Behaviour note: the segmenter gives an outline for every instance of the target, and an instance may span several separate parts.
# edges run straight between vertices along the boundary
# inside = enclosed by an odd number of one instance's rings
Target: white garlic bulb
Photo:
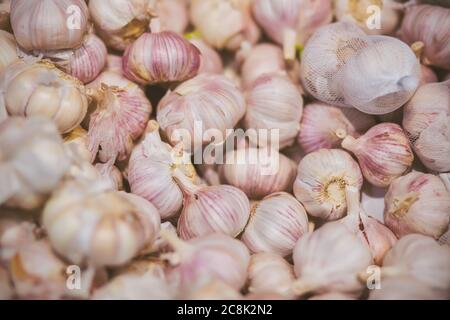
[[[295,294],[302,295],[308,293],[318,293],[336,292],[355,295],[359,295],[364,288],[363,284],[359,281],[357,276],[360,272],[364,272],[372,263],[372,256],[367,246],[362,243],[359,239],[342,225],[334,224],[327,224],[311,234],[304,235],[298,242],[294,250],[293,258],[294,262],[294,270],[298,279],[293,285],[292,289]]]
[[[295,279],[293,268],[287,261],[278,255],[269,253],[258,253],[251,256],[248,270],[249,286],[248,291],[255,294],[266,293],[278,293],[284,295],[289,295],[291,286]]]
[[[450,160],[448,156],[450,152],[450,80],[440,83],[432,83],[421,86],[413,97],[406,105],[404,109],[403,126],[410,138],[414,150],[424,165],[430,169],[439,172],[446,172],[450,171]]]
[[[23,116],[27,117],[35,115],[45,116],[53,120],[56,124],[61,133],[66,133],[78,126],[86,115],[88,104],[88,99],[84,87],[80,81],[62,72],[49,62],[45,61],[31,63],[20,61],[11,65],[4,69],[0,77],[0,105],[2,99],[8,113],[13,116]]]
[[[347,152],[336,149],[321,149],[305,156],[300,163],[298,167],[298,174],[294,186],[294,193],[296,197],[304,206],[308,214],[328,221],[341,218],[345,215],[347,208],[345,192],[346,186],[353,186],[361,190],[363,179],[360,168],[356,162]]]
[[[287,193],[276,193],[266,197],[259,202],[254,203],[251,209],[250,218],[241,238],[252,253],[264,252],[268,252],[284,256],[290,255],[295,245],[300,237],[308,231],[308,218],[306,212],[301,204],[291,195]]]
[[[54,124],[46,118],[32,117],[26,119],[22,118],[11,117],[0,123],[0,204],[5,204],[9,206],[27,209],[34,209],[43,204],[47,197],[58,185],[70,166],[70,162],[64,148],[63,142]]]
[[[0,30],[0,72],[4,70],[7,66],[19,59],[17,52],[17,45],[14,36],[6,31]]]
[[[450,192],[440,178],[436,176],[419,172],[413,172],[395,180],[391,185],[385,197],[385,204],[384,219],[386,224],[399,238],[411,233],[420,233],[438,239],[441,235],[447,231],[450,220]]]

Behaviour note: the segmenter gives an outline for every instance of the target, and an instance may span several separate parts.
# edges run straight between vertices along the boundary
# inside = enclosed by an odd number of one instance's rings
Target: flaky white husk
[[[405,106],[404,111],[403,126],[409,137],[413,146],[414,150],[422,162],[428,169],[440,172],[445,172],[450,171],[450,160],[448,156],[450,152],[450,80],[439,83],[432,83],[421,86],[411,100]]]
[[[242,235],[241,239],[247,246],[252,253],[267,252],[283,256],[290,255],[295,245],[300,237],[308,231],[308,218],[306,212],[301,204],[291,195],[287,193],[282,192],[269,195],[259,202],[256,202],[252,207],[249,221]]]
[[[198,73],[210,73],[223,74],[223,65],[221,57],[218,52],[207,44],[200,38],[194,38],[189,41],[198,48],[201,54],[200,59],[200,65]]]
[[[44,203],[47,197],[58,185],[70,166],[69,158],[65,151],[63,143],[55,125],[49,119],[37,117],[23,118],[10,117],[0,124],[0,204],[23,209],[36,209]]]
[[[438,239],[448,228],[450,220],[450,193],[441,179],[436,176],[419,172],[413,172],[395,180],[391,185],[385,197],[385,204],[384,219],[386,224],[399,238],[411,233],[420,233]]]
[[[357,237],[341,224],[327,224],[314,232],[301,237],[294,249],[293,259],[294,261],[294,270],[298,279],[293,285],[292,291],[300,296],[307,293],[314,293],[318,294],[330,292],[338,292],[358,296],[365,287],[358,279],[358,272],[364,272],[372,263],[372,256],[368,247],[361,242]]]
[[[308,214],[328,221],[342,218],[346,213],[347,208],[345,190],[345,186],[353,186],[360,190],[363,182],[361,171],[356,161],[346,151],[335,149],[321,149],[305,156],[299,164],[297,177],[294,183],[294,193],[296,197],[304,206]]]
[[[428,286],[428,287],[438,291],[448,299],[450,290],[450,275],[449,271],[450,261],[450,247],[439,245],[434,239],[420,234],[410,234],[401,238],[387,254],[384,259],[381,274],[382,278],[389,279],[401,276],[408,276],[412,277]]]
[[[17,45],[14,36],[8,32],[0,30],[0,72],[4,70],[7,66],[19,59],[17,52]]]
[[[293,84],[289,78],[283,75],[273,74],[263,74],[253,82],[250,88],[246,91],[247,111],[244,121],[244,124],[247,129],[262,130],[267,130],[271,134],[270,130],[275,129],[279,129],[279,135],[278,144],[281,149],[294,143],[300,128],[300,122],[303,112],[303,99],[297,86]],[[258,136],[257,143],[261,146],[265,146],[266,142],[262,136]],[[269,143],[273,142],[269,138]]]
[[[249,286],[248,291],[253,294],[272,293],[277,293],[288,296],[290,295],[290,289],[295,279],[295,275],[293,270],[293,266],[288,263],[285,259],[276,254],[268,253],[258,253],[251,256],[250,263],[248,270],[248,278]]]
[[[69,181],[56,191],[47,203],[42,216],[42,224],[47,231],[51,243],[55,250],[71,262],[78,264],[85,263],[96,266],[115,266],[124,264],[137,255],[140,250],[154,242],[160,229],[160,218],[157,209],[149,202],[135,195],[111,190],[109,185],[101,182],[95,183],[91,181]]]

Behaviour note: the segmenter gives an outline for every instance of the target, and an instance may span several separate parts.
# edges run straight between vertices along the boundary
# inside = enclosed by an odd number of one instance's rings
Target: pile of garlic
[[[366,299],[450,299],[450,9],[446,1],[344,0],[89,0],[0,0],[0,299],[300,299],[323,300]]]

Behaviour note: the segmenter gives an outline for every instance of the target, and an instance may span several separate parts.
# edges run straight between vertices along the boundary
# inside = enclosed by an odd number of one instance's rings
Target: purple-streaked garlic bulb
[[[197,75],[200,65],[200,51],[186,39],[171,31],[160,31],[158,21],[152,25],[152,33],[145,33],[138,38],[135,42],[128,47],[123,56],[123,71],[126,77],[131,80],[138,83],[143,84],[169,83],[185,81]]]
[[[285,0],[281,1],[277,0],[255,0],[252,7],[255,18],[262,27],[267,35],[275,42],[282,45],[284,50],[284,57],[289,60],[295,59],[295,47],[304,45],[314,31],[318,28],[331,22],[333,15],[332,0]]]
[[[14,62],[19,59],[17,52],[17,45],[14,36],[8,32],[0,30],[0,72],[2,72],[6,67]]]
[[[300,132],[298,136],[298,143],[306,153],[316,151],[322,148],[330,149],[340,147],[342,140],[348,135],[357,138],[364,133],[376,123],[374,116],[365,114],[353,108],[341,108],[318,102],[314,102],[309,104],[305,107],[300,125]]]
[[[295,279],[295,275],[293,270],[293,266],[288,263],[285,259],[275,254],[264,252],[252,255],[250,259],[250,264],[248,270],[249,286],[248,291],[253,294],[274,293],[278,293],[284,295],[289,295],[291,286]]]
[[[60,183],[70,166],[70,161],[63,144],[62,139],[55,125],[50,120],[40,117],[33,117],[25,118],[11,117],[0,123],[0,205],[28,209],[36,209],[44,203],[48,196]]]
[[[156,15],[161,21],[161,26],[162,30],[171,31],[175,32],[182,35],[188,26],[189,24],[188,2],[185,0],[156,0],[156,3],[153,9],[155,17]]]
[[[204,144],[212,142],[207,137],[198,135],[196,126],[201,125],[204,131],[211,129],[221,133],[222,137],[216,137],[214,143],[219,143],[226,140],[227,130],[233,129],[241,118],[244,116],[246,109],[245,99],[239,89],[229,80],[225,76],[212,74],[201,74],[196,77],[183,83],[173,90],[168,92],[158,104],[157,120],[169,141],[174,145],[187,134],[190,141],[182,140],[186,148],[190,149],[192,153]]]
[[[241,44],[247,42],[254,44],[259,40],[260,32],[251,15],[251,0],[192,0],[190,4],[190,14],[191,22],[201,35],[202,39],[208,44],[217,49],[227,49],[233,51],[240,48]]]
[[[351,232],[347,228],[340,224],[333,223],[325,225],[314,232],[301,237],[294,249],[293,257],[294,263],[294,270],[298,278],[293,284],[292,291],[298,295],[303,295],[309,293],[320,294],[330,292],[336,292],[358,296],[365,287],[358,279],[358,274],[365,271],[372,263],[372,256],[368,247],[364,244]]]
[[[147,0],[116,0],[107,2],[102,0],[93,0],[89,2],[89,12],[94,23],[98,33],[109,47],[116,50],[125,50],[128,45],[132,43],[144,33],[148,30],[151,14],[151,6],[152,2]]]
[[[123,192],[113,191],[109,185],[101,182],[85,181],[80,180],[68,182],[55,192],[45,206],[42,217],[42,225],[46,229],[50,241],[54,249],[61,255],[71,262],[76,264],[85,263],[96,266],[119,266],[125,264],[138,254],[140,250],[154,243],[157,238],[161,225],[159,213],[151,203],[141,197]]]
[[[428,169],[440,172],[446,172],[450,171],[450,159],[448,155],[450,152],[450,79],[445,82],[426,84],[420,87],[414,96],[406,105],[404,109],[403,126],[411,141],[414,150],[422,162]]]
[[[249,198],[254,199],[260,199],[275,192],[286,191],[290,192],[294,181],[297,167],[295,162],[294,162],[276,150],[265,149],[251,147],[247,148],[238,148],[237,150],[228,152],[226,156],[225,164],[221,166],[220,171],[221,175],[227,183],[240,189],[246,193]]]
[[[437,239],[448,230],[450,219],[450,192],[440,178],[436,176],[419,172],[412,172],[393,181],[385,197],[385,204],[384,219],[387,226],[400,238],[411,233],[420,233]]]
[[[10,28],[10,6],[11,0],[1,0],[0,3],[0,30],[9,30]]]
[[[301,161],[298,167],[298,173],[294,185],[294,193],[296,197],[304,206],[308,214],[328,221],[339,219],[346,215],[347,205],[345,190],[347,186],[353,186],[360,190],[363,183],[363,177],[357,162],[346,151],[335,149],[321,149],[305,156]]]
[[[227,185],[212,186],[196,185],[181,172],[177,171],[175,174],[175,178],[178,184],[184,193],[183,208],[178,222],[177,229],[181,238],[186,240],[214,233],[221,233],[236,237],[244,230],[250,215],[250,206],[249,201],[244,192],[235,187]]]
[[[212,234],[187,241],[184,241],[170,234],[164,234],[173,249],[172,253],[165,254],[163,257],[168,260],[172,267],[168,270],[169,278],[177,283],[181,291],[189,291],[194,286],[207,280],[220,280],[232,288],[239,290],[244,286],[247,278],[247,270],[249,265],[250,257],[248,250],[243,243],[226,235],[220,234]]]
[[[295,197],[287,193],[282,192],[272,194],[253,204],[251,209],[250,218],[241,238],[252,253],[267,252],[280,255],[284,257],[290,255],[299,238],[308,231],[308,218],[305,210]]]
[[[130,185],[131,192],[144,198],[152,203],[158,210],[163,220],[172,217],[178,213],[182,207],[183,195],[181,190],[177,183],[173,180],[175,170],[180,171],[195,183],[198,178],[188,155],[184,153],[178,148],[172,149],[171,146],[161,141],[159,133],[159,126],[156,121],[150,120],[142,140],[133,150],[129,161],[128,170],[128,181]]]
[[[372,184],[379,187],[388,187],[392,181],[408,172],[413,163],[414,157],[409,140],[400,126],[392,123],[381,123],[371,128],[362,136],[356,139],[351,136],[347,136],[342,143],[343,148],[353,153],[357,158],[363,174],[366,179]]]
[[[151,103],[147,98],[143,90],[137,85],[118,74],[111,72],[104,72],[93,82],[89,86],[96,108],[94,112],[89,116],[88,147],[92,154],[92,159],[96,159],[97,154],[101,162],[107,162],[111,160],[125,160],[131,152],[133,146],[133,142],[143,134],[152,109]]]
[[[16,0],[11,2],[11,9],[10,18],[13,31],[19,45],[27,51],[40,52],[53,50],[74,49],[82,45],[83,40],[89,28],[89,10],[84,0],[58,0],[38,1]]]
[[[262,146],[266,146],[275,142],[270,139],[273,128],[279,130],[279,138],[276,142],[281,149],[294,143],[300,128],[300,121],[303,111],[303,99],[298,88],[287,76],[275,74],[263,74],[253,82],[246,92],[247,112],[244,120],[244,124],[247,129],[262,130],[267,130],[269,138],[265,137],[258,132],[258,145]]]
[[[450,275],[449,271],[450,261],[450,247],[440,245],[433,238],[418,234],[412,234],[402,237],[385,256],[381,270],[381,277],[387,280],[393,278],[397,278],[403,276],[408,276],[416,279],[442,295],[448,299],[450,298]]]
[[[198,73],[206,73],[223,74],[223,64],[220,56],[218,52],[207,44],[200,38],[194,38],[189,40],[193,45],[199,49],[201,55],[200,58],[200,65]]]
[[[406,8],[404,19],[399,32],[402,39],[410,44],[419,41],[424,43],[423,61],[427,64],[450,70],[450,48],[448,44],[450,40],[450,9],[428,5],[419,5],[415,6],[410,6]]]

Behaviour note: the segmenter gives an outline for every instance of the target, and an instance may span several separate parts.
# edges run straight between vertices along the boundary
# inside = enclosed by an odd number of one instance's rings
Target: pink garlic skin
[[[422,64],[421,65],[421,77],[419,87],[425,84],[430,83],[438,82],[438,78],[434,71],[430,68]]]
[[[126,49],[123,58],[123,70],[126,77],[131,80],[140,84],[150,84],[185,81],[193,77],[198,73],[200,65],[200,51],[186,40],[174,32],[168,31],[151,33],[145,33],[138,38],[135,42]]]
[[[105,71],[113,72],[119,74],[119,75],[123,75],[122,64],[123,66],[122,58],[123,57],[118,55],[112,54],[108,54],[105,68]]]
[[[220,56],[217,51],[204,42],[203,40],[199,39],[191,39],[190,41],[193,45],[199,49],[201,55],[200,58],[200,65],[198,73],[206,73],[223,74],[223,65],[222,60]]]
[[[360,165],[364,177],[372,184],[379,187],[387,187],[396,178],[401,176],[411,168],[414,157],[409,141],[402,129],[399,125],[390,123],[382,123],[373,127],[365,134],[357,139],[348,136],[342,143],[343,148],[354,153]]]
[[[156,5],[155,12],[156,16],[161,20],[161,29],[167,31],[171,31],[181,35],[183,34],[189,24],[189,19],[187,7],[188,3],[184,0],[158,0]]]

